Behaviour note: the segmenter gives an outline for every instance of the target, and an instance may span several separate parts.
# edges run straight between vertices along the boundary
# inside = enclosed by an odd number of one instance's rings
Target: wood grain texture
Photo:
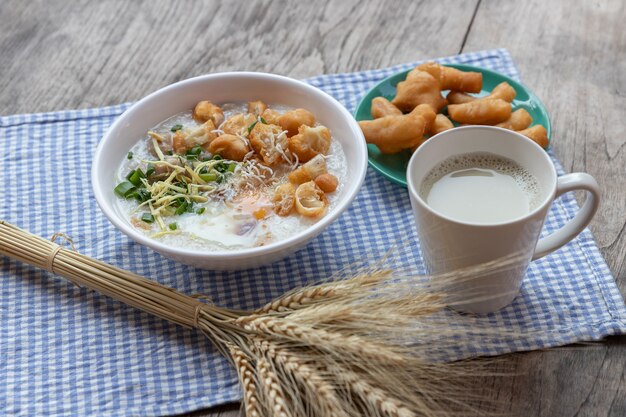
[[[392,2],[349,0],[307,2],[289,1],[114,1],[90,2],[85,0],[73,2],[37,0],[25,5],[17,0],[0,1],[0,50],[4,52],[0,64],[0,114],[47,111],[68,108],[96,107],[136,100],[165,85],[186,78],[215,71],[238,70],[266,71],[300,77],[373,68],[429,57],[457,53],[474,9],[475,1],[461,2],[452,0],[408,1]],[[451,11],[447,14],[427,19],[434,7]]]
[[[626,111],[626,31],[623,25],[626,15],[626,4],[621,0],[565,2],[536,0],[522,2],[485,0],[480,3],[463,51],[476,50],[503,46],[509,49],[519,67],[523,80],[546,103],[553,125],[553,149],[568,172],[586,171],[597,179],[603,191],[603,200],[599,211],[590,226],[623,294],[626,293],[626,194],[623,183],[626,176],[626,125],[623,118]],[[626,416],[626,338],[620,337],[596,345],[514,355],[507,363],[520,375],[513,378],[492,378],[484,383],[493,390],[489,398],[498,398],[510,405],[510,414],[518,416]]]
[[[199,410],[195,412],[180,415],[177,417],[243,417],[244,415],[241,409],[240,404],[226,404],[219,406],[211,408],[212,409]]]
[[[622,23],[626,15],[626,3],[620,0],[597,2],[553,2],[531,1],[516,3],[482,1],[464,50],[475,50],[504,45],[510,50],[521,71],[523,80],[544,102],[549,110],[553,126],[553,148],[567,171],[584,171],[593,175],[599,182],[603,191],[603,202],[591,228],[618,281],[623,294],[626,289],[625,252],[626,195],[620,182],[626,175],[626,124],[623,119],[626,108],[626,33]]]
[[[298,77],[375,68],[421,59],[497,47],[508,47],[519,67],[524,81],[547,104],[553,123],[553,148],[568,171],[587,171],[596,177],[604,191],[604,202],[591,227],[623,293],[626,289],[626,195],[622,184],[626,176],[626,110],[626,13],[624,0],[582,1],[449,0],[397,1],[363,0],[285,1],[281,0],[235,1],[137,1],[109,0],[100,2],[49,0],[5,0],[0,5],[0,114],[28,113],[73,108],[97,107],[135,100],[167,84],[203,73],[227,70],[267,71]],[[612,338],[606,343],[510,356],[501,367],[514,376],[484,378],[470,383],[484,387],[485,403],[498,401],[514,416],[626,416],[626,338]],[[240,415],[237,404],[187,414],[194,417],[232,417]]]

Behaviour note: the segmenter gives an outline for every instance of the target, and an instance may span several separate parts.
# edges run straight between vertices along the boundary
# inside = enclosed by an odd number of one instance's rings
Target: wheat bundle
[[[252,312],[223,308],[202,302],[196,297],[185,295],[155,282],[62,247],[51,241],[35,236],[0,220],[0,253],[7,256],[64,277],[77,285],[86,287],[159,317],[184,326],[196,328],[203,332],[236,367],[243,392],[242,406],[247,417],[277,416],[284,417],[315,416],[378,416],[399,417],[468,414],[481,399],[468,393],[467,377],[483,366],[480,361],[461,361],[446,363],[430,358],[425,345],[443,343],[460,331],[430,317],[445,306],[443,295],[415,285],[415,280],[399,279],[388,271],[372,268],[345,279],[328,281],[295,290]],[[478,271],[457,272],[468,277]],[[413,344],[414,340],[422,340],[421,346]]]

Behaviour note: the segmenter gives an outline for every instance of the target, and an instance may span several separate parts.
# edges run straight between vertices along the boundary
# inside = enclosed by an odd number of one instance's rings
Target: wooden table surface
[[[626,192],[623,185],[626,176],[626,3],[622,0],[574,1],[462,0],[383,1],[379,0],[295,1],[89,1],[39,0],[29,1],[3,0],[0,4],[0,115],[103,106],[135,100],[161,87],[184,78],[215,71],[234,70],[266,71],[297,77],[378,68],[411,61],[499,47],[509,49],[527,85],[546,103],[553,123],[553,149],[567,171],[588,171],[597,179],[605,193],[601,208],[590,226],[623,294],[626,290]],[[626,416],[626,336],[593,345],[514,355],[507,359],[515,375],[485,379],[485,395],[510,405],[508,413],[515,416]],[[191,414],[195,416],[238,415],[237,404]]]

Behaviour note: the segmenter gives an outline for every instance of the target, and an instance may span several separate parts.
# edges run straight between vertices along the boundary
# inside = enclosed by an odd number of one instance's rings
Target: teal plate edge
[[[539,98],[535,95],[523,84],[505,75],[489,69],[465,64],[444,64],[451,67],[464,71],[482,72],[483,76],[483,89],[477,96],[487,95],[496,85],[504,81],[508,82],[516,91],[516,98],[512,102],[513,110],[524,108],[530,113],[533,119],[532,125],[541,124],[546,128],[550,147],[551,139],[551,123],[545,106]],[[371,167],[385,178],[397,184],[407,188],[406,175],[406,168],[411,155],[409,150],[390,155],[382,154],[375,145],[368,144],[368,162]],[[372,98],[382,96],[390,100],[395,97],[397,84],[405,79],[410,69],[385,78],[367,92],[358,104],[354,112],[354,116],[357,121],[373,119],[370,111]]]

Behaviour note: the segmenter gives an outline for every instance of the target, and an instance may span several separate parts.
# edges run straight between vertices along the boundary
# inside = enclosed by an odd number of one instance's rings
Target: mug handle
[[[600,189],[596,181],[591,175],[584,173],[572,173],[558,177],[555,199],[567,192],[577,190],[586,190],[588,194],[582,207],[574,217],[558,230],[550,235],[539,240],[536,246],[532,260],[538,259],[560,248],[578,235],[589,223],[598,209],[600,200]]]

